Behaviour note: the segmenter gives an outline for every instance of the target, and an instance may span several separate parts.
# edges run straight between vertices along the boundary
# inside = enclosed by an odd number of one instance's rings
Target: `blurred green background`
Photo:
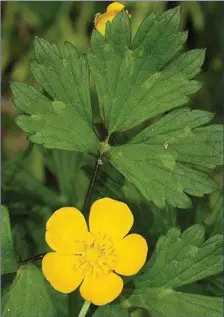
[[[71,41],[80,51],[85,52],[89,49],[89,44],[91,32],[94,26],[93,22],[95,14],[99,12],[103,13],[110,2],[103,1],[97,2],[91,1],[76,2],[30,1],[14,2],[7,1],[1,2],[2,20],[2,118],[3,158],[12,158],[19,152],[23,151],[28,145],[25,135],[15,126],[13,119],[16,113],[16,109],[12,105],[11,95],[9,85],[10,81],[23,81],[35,84],[29,71],[29,59],[32,58],[32,41],[35,36],[39,36],[51,41],[58,43],[62,43],[65,41]],[[199,78],[204,84],[203,88],[196,95],[191,102],[191,106],[198,108],[209,110],[216,113],[216,121],[221,123],[221,78],[222,70],[221,47],[222,12],[222,3],[214,1],[202,2],[131,2],[127,1],[123,2],[132,15],[131,20],[133,35],[134,35],[139,25],[148,14],[153,11],[160,12],[178,5],[181,5],[182,27],[189,30],[189,35],[187,43],[188,49],[195,48],[207,48],[206,55],[206,59],[203,68],[203,72]]]
[[[37,146],[31,147],[26,139],[26,135],[15,125],[14,121],[17,111],[12,103],[12,96],[10,90],[10,81],[22,81],[38,87],[37,83],[33,80],[29,70],[29,61],[32,57],[32,43],[35,35],[56,43],[71,42],[82,52],[88,52],[91,33],[94,26],[94,18],[96,13],[104,13],[109,2],[104,1],[96,2],[66,2],[6,1],[1,3],[2,21],[2,155],[3,168],[2,173],[2,191],[3,203],[9,207],[15,247],[19,255],[23,259],[36,254],[49,251],[44,241],[45,223],[53,211],[60,206],[67,204],[82,208],[91,173],[95,162],[94,158],[81,153],[51,150],[44,150]],[[186,49],[206,48],[206,57],[202,73],[197,77],[203,84],[203,88],[190,100],[190,107],[207,110],[217,113],[213,122],[222,123],[222,49],[221,45],[222,27],[222,2],[211,1],[202,2],[131,2],[124,2],[131,15],[132,36],[146,16],[152,12],[162,12],[173,7],[181,5],[182,29],[188,29],[189,33]],[[169,207],[162,211],[149,204],[127,180],[106,162],[100,176],[92,200],[107,196],[116,199],[127,201],[136,215],[136,227],[141,228],[140,232],[148,239],[151,251],[158,237],[175,225],[180,225],[183,229],[196,222],[204,221],[208,228],[208,234],[214,234],[222,231],[222,198],[219,191],[203,198],[193,198],[193,207],[189,210],[184,211]],[[56,293],[49,287],[61,317],[67,316],[67,297]],[[213,281],[209,280],[202,283],[207,286],[198,289],[198,285],[194,285],[194,291],[205,294],[210,293],[219,294],[221,286],[217,289]],[[221,188],[222,180],[222,169],[219,168],[211,173]],[[91,90],[93,103],[98,102],[92,82]],[[219,275],[216,280],[222,281]]]

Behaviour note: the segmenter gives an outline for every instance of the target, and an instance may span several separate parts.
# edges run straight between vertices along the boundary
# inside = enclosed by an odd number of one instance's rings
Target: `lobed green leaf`
[[[215,317],[219,317],[223,315],[223,299],[219,297],[206,296],[194,294],[184,293],[174,290],[179,287],[222,272],[223,268],[223,256],[222,252],[223,244],[223,236],[217,235],[205,241],[205,228],[200,223],[186,229],[183,233],[177,228],[172,228],[165,236],[161,236],[157,243],[156,248],[152,256],[154,260],[143,273],[136,276],[134,280],[134,285],[127,285],[123,293],[116,302],[96,310],[94,317],[102,316],[107,317],[114,316],[118,317],[123,316],[127,313],[129,308],[139,307],[145,309],[153,317],[187,317],[185,316],[200,317],[208,316]]]
[[[146,286],[151,288],[156,287],[176,288],[183,285],[191,283],[219,273],[223,271],[223,256],[222,252],[223,244],[223,235],[216,235],[205,241],[205,229],[201,224],[197,224],[185,230],[182,234],[178,228],[173,228],[168,232],[166,236],[163,236],[158,240],[155,251],[155,261],[153,265],[146,274],[138,277],[137,284],[140,283],[141,287]]]
[[[34,143],[41,144],[47,148],[54,148],[68,150],[74,150],[82,152],[96,152],[99,147],[99,143],[92,129],[92,113],[90,100],[89,83],[89,73],[87,61],[85,56],[78,53],[75,48],[71,43],[66,43],[59,47],[45,40],[36,38],[34,42],[35,56],[35,60],[31,62],[31,70],[35,78],[44,89],[49,97],[44,96],[41,92],[33,87],[20,83],[12,83],[11,87],[14,97],[14,103],[16,107],[30,116],[24,115],[17,116],[16,122],[21,129],[29,134],[29,140]]]
[[[169,113],[155,123],[151,125],[138,134],[134,139],[127,144],[122,146],[112,147],[108,153],[111,163],[127,178],[136,186],[149,201],[153,201],[159,208],[164,208],[167,202],[172,205],[182,208],[188,208],[191,204],[191,200],[186,194],[202,197],[204,193],[208,194],[218,189],[217,185],[201,168],[213,168],[217,165],[222,164],[223,160],[222,142],[223,142],[222,134],[223,128],[221,125],[215,125],[199,127],[209,122],[214,115],[206,111],[196,110],[191,111],[184,108],[174,110]]]
[[[139,28],[132,44],[130,41],[130,22],[127,13],[124,11],[120,13],[113,19],[112,23],[108,23],[105,37],[101,36],[97,31],[92,32],[91,45],[92,50],[88,56],[88,60],[95,83],[99,100],[100,112],[106,126],[110,134],[115,131],[120,131],[128,129],[148,119],[173,108],[178,107],[188,102],[189,96],[194,93],[201,87],[200,83],[191,80],[199,71],[204,59],[204,50],[194,50],[176,57],[186,40],[187,34],[179,31],[180,23],[180,11],[178,7],[161,14],[152,13],[142,24]]]

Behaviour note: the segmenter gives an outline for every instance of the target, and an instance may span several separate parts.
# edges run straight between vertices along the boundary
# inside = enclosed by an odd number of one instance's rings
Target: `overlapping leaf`
[[[121,316],[125,308],[138,307],[146,309],[152,317],[187,317],[185,316],[200,317],[208,316],[215,317],[223,316],[223,299],[218,297],[203,296],[194,294],[189,294],[178,292],[175,288],[182,286],[218,273],[223,270],[223,257],[222,253],[223,239],[222,235],[216,235],[205,242],[205,230],[202,225],[196,224],[183,232],[182,235],[178,228],[173,228],[168,232],[166,236],[162,236],[157,243],[154,255],[154,261],[151,267],[144,273],[137,276],[134,282],[136,288],[127,290],[117,303],[120,303],[121,309]],[[117,304],[113,304],[97,309],[94,317],[102,316],[109,317],[111,313]],[[115,316],[120,316],[119,311]]]
[[[223,279],[223,275],[222,273],[215,276],[212,276],[208,278],[205,284],[208,290],[209,290],[216,296],[223,296],[224,290]]]
[[[84,174],[81,169],[83,163],[87,158],[84,153],[59,150],[45,150],[44,154],[47,166],[52,173],[57,179],[60,192],[65,200],[65,204],[69,205],[73,205],[79,208],[81,202],[81,206],[82,206],[86,189],[88,186],[89,180],[86,181],[84,178]],[[89,156],[90,160],[94,158]]]
[[[93,313],[93,317],[103,317],[130,317],[130,316],[127,309],[121,306],[122,305],[118,302],[114,302],[113,304],[106,305],[98,308],[94,314]]]
[[[149,201],[151,200],[159,207],[164,208],[166,201],[172,205],[184,208],[190,207],[191,201],[187,194],[201,197],[205,193],[210,193],[218,189],[217,185],[201,168],[213,168],[217,165],[223,162],[222,144],[223,140],[222,135],[223,130],[221,125],[215,125],[199,127],[209,122],[213,116],[210,112],[196,110],[190,111],[189,109],[181,108],[172,111],[161,119],[141,132],[128,144],[111,148],[108,154],[112,164],[132,182],[143,194]]]
[[[19,200],[20,203],[24,203],[25,200],[27,205],[31,207],[35,204],[45,204],[52,207],[52,208],[56,208],[60,206],[62,202],[57,194],[52,191],[38,181],[30,174],[23,168],[22,164],[17,163],[17,164],[12,163],[10,164],[5,164],[2,169],[2,182],[3,198],[6,203],[7,204],[13,201]]]
[[[44,317],[55,317],[56,313],[54,308],[50,297],[47,291],[43,275],[40,272],[38,268],[33,265],[29,265],[28,267],[21,267],[17,274],[15,279],[13,283],[5,294],[2,299],[2,317]]]
[[[177,225],[177,209],[169,205],[165,206],[167,207],[163,209],[158,208],[152,204],[151,209],[151,210],[153,214],[153,218],[154,220],[150,227],[150,231],[151,235],[155,234],[159,236],[162,234],[166,234],[171,228]],[[148,214],[148,210],[144,212],[144,217],[146,212],[147,212]]]
[[[216,201],[215,202],[210,211],[210,213],[205,220],[205,222],[208,227],[208,231],[210,235],[213,235],[219,233],[223,233],[223,225],[224,221],[223,212],[223,190],[217,193],[219,194]]]
[[[141,286],[174,288],[182,286],[218,273],[222,272],[223,268],[223,254],[222,256],[223,239],[222,235],[217,235],[204,242],[205,238],[205,230],[203,226],[199,224],[196,224],[183,232],[182,235],[179,229],[173,228],[168,232],[166,236],[163,236],[158,240],[155,252],[155,261],[152,268],[147,272],[147,281],[145,276],[139,279]]]
[[[117,15],[112,22],[107,25],[105,38],[96,31],[93,32],[91,42],[92,52],[89,54],[88,59],[97,90],[99,100],[101,115],[110,133],[131,128],[145,120],[171,109],[187,103],[190,95],[196,92],[202,86],[198,82],[191,80],[199,71],[204,59],[204,50],[194,50],[183,54],[173,60],[173,57],[177,55],[185,42],[187,37],[187,32],[179,32],[180,20],[180,11],[178,7],[167,11],[162,14],[151,14],[142,24],[139,28],[132,44],[130,40],[130,23],[128,15],[125,11]]]
[[[141,288],[135,293],[124,303],[127,305],[135,306],[144,308],[150,312],[150,316],[155,317],[184,317],[188,316],[195,317],[219,317],[223,315],[223,301],[221,297],[214,297],[183,293],[174,291],[170,289],[145,289]],[[104,315],[104,317],[109,317],[109,315]]]
[[[86,57],[78,53],[75,48],[71,43],[66,43],[60,48],[42,39],[36,39],[34,43],[35,53],[36,60],[31,62],[31,70],[35,78],[47,93],[50,97],[47,97],[38,90],[33,87],[20,83],[13,83],[11,87],[14,97],[14,103],[19,109],[27,114],[17,117],[16,121],[20,128],[29,134],[29,140],[34,143],[41,144],[48,148],[53,148],[69,150],[76,150],[82,152],[96,152],[98,148],[98,140],[92,129],[92,114],[90,101],[89,82],[89,72]]]
[[[5,274],[15,272],[18,268],[18,264],[16,254],[13,246],[13,242],[10,224],[9,214],[8,210],[5,206],[1,206],[1,274]]]

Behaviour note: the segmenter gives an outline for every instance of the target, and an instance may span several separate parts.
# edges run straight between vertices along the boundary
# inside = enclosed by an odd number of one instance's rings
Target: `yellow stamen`
[[[79,241],[77,245],[78,245],[78,250],[81,250],[75,256],[79,255],[79,260],[77,264],[74,268],[76,270],[80,270],[85,273],[86,276],[90,274],[99,277],[109,273],[110,271],[115,269],[117,261],[115,249],[113,245],[112,239],[107,235],[103,234],[97,234],[93,235],[89,233],[88,234],[85,241]]]

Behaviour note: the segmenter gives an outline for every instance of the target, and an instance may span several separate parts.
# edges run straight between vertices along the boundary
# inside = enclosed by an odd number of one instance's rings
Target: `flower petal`
[[[107,12],[115,11],[119,12],[123,9],[124,9],[125,6],[122,4],[118,2],[115,2],[111,3],[111,4],[107,6]]]
[[[90,232],[94,234],[97,233],[102,233],[106,234],[115,239],[122,239],[130,230],[133,224],[133,217],[132,213],[129,208],[125,203],[108,198],[104,198],[98,200],[92,205],[89,218],[89,222]]]
[[[116,272],[122,275],[128,276],[136,274],[142,267],[144,264],[146,260],[148,249],[147,243],[145,239],[140,235],[136,234],[131,234],[127,236],[118,244],[116,249],[118,261],[117,265],[115,269]]]
[[[110,23],[116,15],[116,12],[106,12],[106,13],[99,15],[96,16],[95,20],[94,24],[95,22],[95,27],[99,33],[100,32],[103,36],[104,34],[105,36],[106,24],[109,20]]]
[[[101,277],[95,277],[88,275],[90,276],[85,277],[85,278],[80,288],[80,291],[81,295],[84,299],[89,301],[96,305],[101,306],[113,301],[113,300],[119,296],[123,288],[123,282],[122,278],[117,275],[116,274],[112,272],[108,274]]]
[[[48,244],[53,250],[58,251],[65,253],[75,253],[77,249],[77,242],[84,240],[86,235],[87,235],[88,231],[87,225],[84,217],[81,212],[77,209],[73,207],[64,207],[54,212],[54,213],[50,218],[47,223],[46,227],[47,229],[45,238]]]
[[[84,277],[84,271],[83,274],[80,270],[76,270],[75,267],[77,263],[77,257],[73,255],[67,255],[61,254],[57,252],[52,252],[45,255],[42,261],[42,271],[46,278],[54,288],[60,292],[65,293],[69,293],[75,290],[79,286],[82,281]]]

